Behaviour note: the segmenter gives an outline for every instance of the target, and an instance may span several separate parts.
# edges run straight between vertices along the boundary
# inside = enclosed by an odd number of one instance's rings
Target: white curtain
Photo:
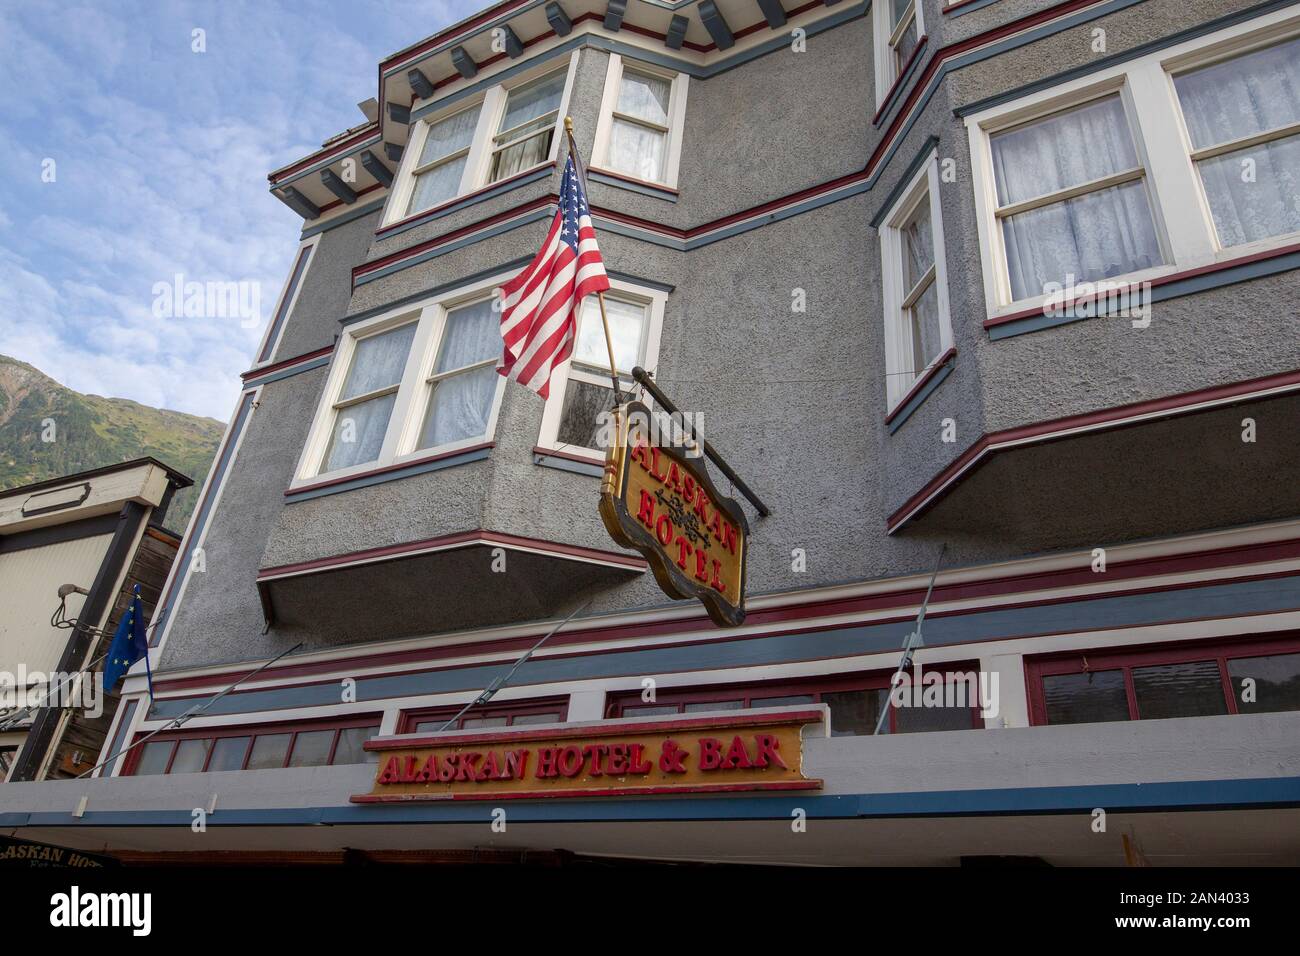
[[[554,129],[547,127],[541,132],[530,138],[498,152],[494,158],[492,174],[492,181],[503,179],[546,161],[548,156]]]
[[[1175,83],[1193,145],[1198,149],[1232,141],[1288,125],[1300,119],[1300,38],[1175,77]],[[1221,244],[1228,247],[1300,230],[1300,136],[1293,136],[1203,160],[1198,165]]]
[[[663,181],[665,174],[664,158],[666,141],[666,133],[616,118],[612,122],[608,153],[608,162],[611,169],[648,181]]]
[[[1148,268],[1162,262],[1144,180],[1138,180],[1004,218],[1002,224],[1013,298],[1020,299],[1043,294],[1046,283],[1063,282],[1072,274],[1076,281],[1091,281]],[[992,137],[992,150],[999,205],[1006,205],[1048,194],[1138,166],[1138,160],[1123,108],[1117,95]]]
[[[416,323],[412,322],[387,332],[362,338],[356,344],[348,377],[339,399],[344,400],[396,384],[400,381],[416,328]]]
[[[646,314],[644,306],[608,297],[605,299],[616,364],[620,371],[629,372],[641,361],[641,348]],[[603,372],[608,370],[609,361],[598,301],[593,297],[589,297],[583,302],[573,359]]]
[[[623,71],[616,111],[660,125],[668,126],[668,113],[671,85],[667,80],[630,71]]]
[[[476,106],[429,125],[417,166],[422,166],[466,148],[471,144],[481,108]],[[463,157],[446,162],[418,175],[407,210],[408,214],[432,207],[457,195],[467,159]]]
[[[499,377],[493,365],[449,375],[436,381],[432,386],[421,441],[421,448],[431,448],[485,434]],[[498,317],[489,300],[449,312],[434,372],[439,374],[500,357],[502,346]]]
[[[324,471],[328,471],[376,460],[381,450],[396,397],[395,392],[369,400],[345,406],[337,411]],[[339,398],[342,401],[400,383],[417,323],[409,323],[394,330],[360,339],[357,343],[353,354],[352,365]]]
[[[407,211],[409,215],[432,207],[455,197],[458,193],[468,156],[463,156],[456,159],[447,161],[417,176]]]

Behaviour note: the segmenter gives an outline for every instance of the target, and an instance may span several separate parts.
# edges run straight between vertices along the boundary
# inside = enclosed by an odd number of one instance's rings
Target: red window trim
[[[1031,726],[1048,726],[1043,677],[1118,669],[1123,671],[1129,706],[1129,720],[1140,719],[1131,672],[1133,668],[1212,660],[1217,661],[1229,715],[1240,713],[1227,669],[1227,660],[1300,652],[1300,631],[1270,636],[1257,635],[1227,640],[1200,640],[1106,648],[1083,649],[1025,658],[1025,676],[1028,694]]]
[[[467,712],[462,719],[507,716],[513,721],[514,717],[557,712],[561,723],[567,719],[569,699],[566,695],[555,697],[503,702],[476,707]],[[417,733],[415,726],[422,721],[441,718],[445,721],[455,716],[462,708],[464,704],[416,709],[401,712],[398,719],[398,734]]]
[[[166,765],[161,775],[169,775],[181,740],[206,739],[213,741],[224,738],[248,737],[240,770],[247,769],[254,738],[288,733],[292,735],[281,768],[286,767],[297,741],[297,734],[330,730],[336,731],[331,743],[326,765],[331,765],[336,754],[339,737],[337,731],[359,727],[374,727],[377,732],[383,715],[377,712],[341,719],[333,718],[224,726],[170,731],[150,737],[148,732],[136,734],[121,776],[134,776],[146,746],[135,746],[146,738],[152,743],[173,743]],[[206,754],[203,767],[199,772],[207,772],[216,744]]]
[[[613,719],[623,716],[623,706],[661,706],[673,704],[680,708],[685,704],[729,701],[742,697],[747,708],[756,694],[764,698],[800,695],[811,695],[820,703],[822,694],[858,690],[880,690],[888,688],[895,670],[885,670],[831,676],[821,676],[793,681],[786,679],[713,685],[702,687],[674,688],[656,693],[654,704],[640,701],[640,691],[607,694],[604,718]],[[960,661],[937,664],[928,667],[922,666],[922,674],[933,671],[945,674],[978,672],[978,661]],[[973,729],[983,729],[984,723],[978,706],[971,708]],[[896,708],[890,708],[890,732],[896,732]]]

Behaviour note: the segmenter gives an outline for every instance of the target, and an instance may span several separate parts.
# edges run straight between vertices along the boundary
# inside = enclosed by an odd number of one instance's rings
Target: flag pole
[[[603,291],[597,291],[597,295],[607,350],[614,395],[614,405],[618,406],[621,395],[620,383],[612,343],[612,338],[608,321]],[[583,191],[586,192],[586,180],[585,169],[573,137],[573,122],[571,116],[566,116],[564,122],[570,155],[574,158],[575,168],[582,181]]]

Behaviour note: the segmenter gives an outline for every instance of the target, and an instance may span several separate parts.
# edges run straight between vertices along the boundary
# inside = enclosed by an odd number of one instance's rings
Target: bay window
[[[405,213],[410,215],[440,204],[455,197],[462,189],[471,147],[481,108],[477,105],[427,125],[418,161],[412,172],[414,181]]]
[[[1267,14],[966,115],[970,142],[988,318],[1020,315],[1075,285],[1107,280],[1118,285],[1134,285],[1285,247],[1300,235],[1300,19],[1293,10]]]
[[[508,91],[504,108],[494,137],[489,182],[495,182],[543,162],[550,156],[566,82],[566,73],[558,72]]]
[[[343,478],[482,445],[491,440],[505,381],[495,370],[502,351],[498,314],[493,307],[493,289],[502,277],[478,281],[466,289],[356,323],[341,335],[323,401],[310,430],[291,491],[328,479]]]
[[[676,187],[688,80],[685,74],[669,72],[610,54],[601,113],[597,128],[592,166],[597,169],[653,184]]]

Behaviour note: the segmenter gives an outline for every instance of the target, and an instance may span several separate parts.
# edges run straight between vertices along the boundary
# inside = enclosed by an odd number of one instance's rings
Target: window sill
[[[644,180],[596,167],[587,167],[588,179],[602,184],[635,192],[671,202],[677,202],[679,194],[677,189],[654,181]]]
[[[997,0],[955,0],[944,7],[941,12],[947,16],[958,16],[978,10],[997,2]]]
[[[485,442],[463,448],[455,449],[421,458],[399,462],[362,472],[295,485],[285,490],[284,494],[287,502],[306,500],[408,477],[417,474],[439,470],[487,458],[496,442]]]
[[[885,417],[885,423],[891,435],[899,429],[913,413],[951,372],[955,364],[956,347],[950,347],[918,377],[903,397]]]
[[[1287,244],[1185,270],[1167,269],[1152,277],[1149,272],[1107,280],[1112,282],[1150,283],[1150,300],[1145,305],[1300,268],[1300,241]],[[1045,312],[1042,304],[1033,307],[991,316],[982,323],[992,341],[1094,318],[1103,318],[1111,313],[1103,309],[1095,315],[1080,315],[1074,306],[1089,304],[1094,299],[1082,298],[1063,306],[1056,312]]]
[[[922,54],[928,42],[928,36],[923,35],[918,41],[915,48],[892,85],[884,96],[872,121],[873,125],[878,125],[890,111],[909,81],[914,68],[919,62]]]
[[[598,478],[603,476],[604,464],[603,460],[587,455],[550,449],[536,445],[533,449],[533,460],[535,465]]]
[[[454,198],[445,202],[380,227],[375,234],[380,241],[430,221],[437,219],[550,175],[555,166],[555,161],[547,161],[511,176]]]

